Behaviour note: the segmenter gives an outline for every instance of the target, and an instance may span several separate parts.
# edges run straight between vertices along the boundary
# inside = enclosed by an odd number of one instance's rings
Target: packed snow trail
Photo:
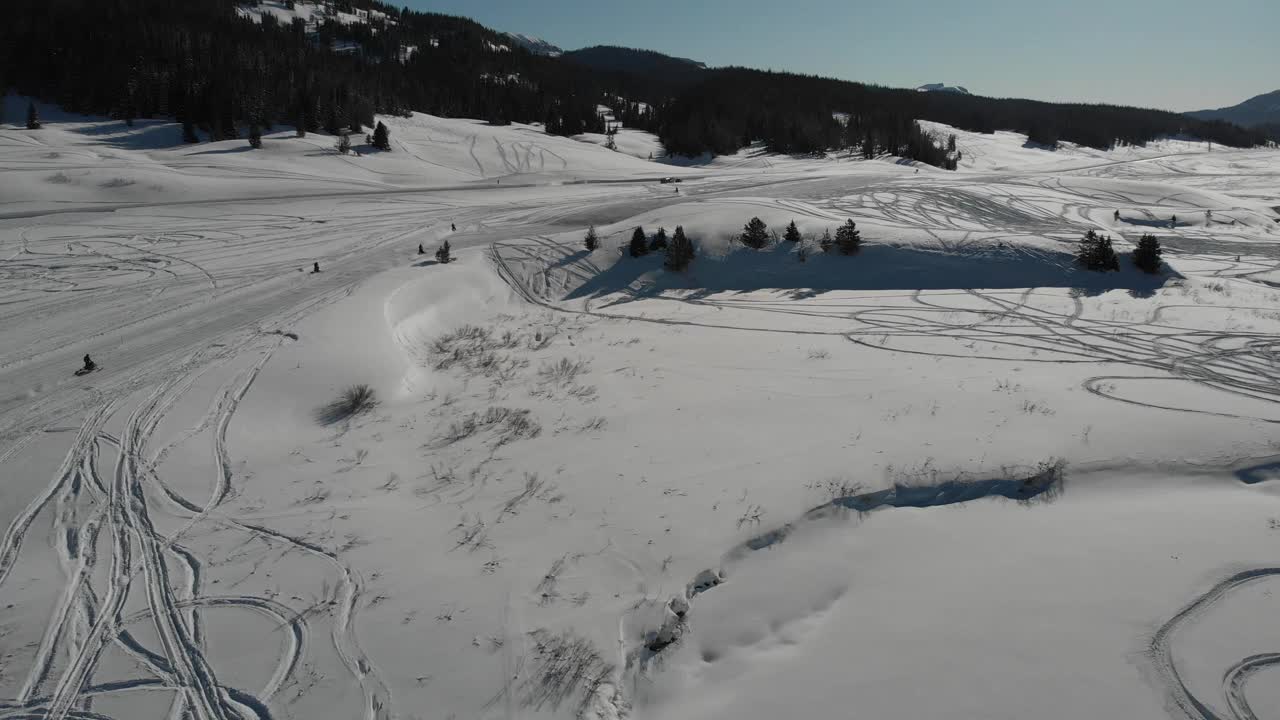
[[[1254,673],[1280,665],[1280,652],[1255,655],[1243,659],[1226,671],[1223,677],[1223,696],[1227,703],[1228,713],[1220,713],[1203,698],[1198,696],[1190,689],[1180,673],[1174,657],[1173,641],[1179,628],[1194,622],[1213,605],[1239,588],[1280,576],[1280,568],[1259,568],[1238,573],[1217,583],[1210,589],[1187,605],[1172,618],[1159,628],[1150,644],[1149,653],[1160,678],[1165,684],[1174,705],[1190,720],[1258,720],[1245,695],[1245,685]]]

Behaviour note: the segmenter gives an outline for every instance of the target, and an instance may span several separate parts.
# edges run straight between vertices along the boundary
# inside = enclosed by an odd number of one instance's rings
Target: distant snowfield
[[[40,132],[15,126],[25,104],[8,98],[0,155],[0,718],[741,718],[1274,718],[1280,703],[1280,562],[1280,384],[1275,361],[1280,320],[1280,154],[1171,141],[1112,152],[1025,149],[1022,136],[957,134],[965,159],[956,173],[889,161],[781,158],[756,150],[683,168],[645,161],[653,138],[624,130],[613,153],[597,138],[552,138],[533,127],[425,117],[390,118],[393,152],[337,156],[328,136],[272,132],[259,152],[240,141],[178,145],[175,125],[62,118],[50,107]],[[620,253],[635,226],[687,229],[701,252],[686,274]],[[1089,228],[1115,236],[1124,269],[1102,276],[1072,266],[1073,242]],[[750,252],[731,239],[753,215],[780,232],[793,219],[808,240]],[[346,386],[368,383],[381,402],[367,413],[323,425],[316,414]],[[1159,235],[1170,267],[1157,279],[1129,268],[1127,251],[1143,232]],[[855,258],[820,254],[813,238],[853,218],[867,243]],[[579,243],[591,223],[603,240],[594,254]],[[439,266],[432,254],[447,239],[457,262]],[[86,352],[100,370],[72,376]]]

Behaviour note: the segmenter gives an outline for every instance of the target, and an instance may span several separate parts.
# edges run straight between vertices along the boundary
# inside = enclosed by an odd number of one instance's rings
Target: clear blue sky
[[[977,94],[1041,99],[1124,103],[1182,111],[1232,105],[1280,86],[1280,0],[836,0],[390,0],[417,9],[466,16],[494,29],[535,35],[566,49],[602,44],[644,48],[718,65],[738,65],[817,74],[900,87],[936,82],[964,85]]]

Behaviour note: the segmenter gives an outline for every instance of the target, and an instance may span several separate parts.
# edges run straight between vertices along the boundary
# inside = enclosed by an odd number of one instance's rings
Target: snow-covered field
[[[418,116],[389,119],[394,152],[337,156],[328,137],[270,133],[261,152],[240,141],[177,145],[178,128],[57,116],[35,133],[13,124],[25,105],[9,98],[0,154],[0,718],[594,718],[1280,718],[1280,442],[1280,223],[1280,152],[1223,150],[1177,140],[1113,152],[1025,149],[1022,136],[958,134],[965,161],[955,174],[888,161],[777,158],[754,150],[684,169],[644,161],[651,138],[632,135],[622,153],[516,126]],[[682,275],[619,253],[635,226],[687,229],[701,254]],[[1122,272],[1098,276],[1071,265],[1072,243],[1091,227],[1115,236]],[[753,215],[779,231],[793,219],[810,240],[751,252],[729,239]],[[1127,249],[1144,231],[1159,234],[1170,267],[1154,280],[1128,267]],[[868,244],[855,258],[816,253],[812,238],[852,217]],[[368,384],[379,403],[349,418],[328,404],[350,385]],[[587,254],[579,241],[593,223],[604,247]],[[446,238],[457,262],[430,259]],[[73,376],[85,352],[101,369]]]

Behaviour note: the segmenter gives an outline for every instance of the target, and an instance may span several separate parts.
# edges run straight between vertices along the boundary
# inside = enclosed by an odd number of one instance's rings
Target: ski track
[[[1173,639],[1180,628],[1194,622],[1220,600],[1241,587],[1280,576],[1280,568],[1259,568],[1241,572],[1224,579],[1188,604],[1157,630],[1149,646],[1148,653],[1160,679],[1166,686],[1172,706],[1190,720],[1258,720],[1245,696],[1245,685],[1253,674],[1261,670],[1280,665],[1280,653],[1270,653],[1251,656],[1240,661],[1227,670],[1222,681],[1222,693],[1228,709],[1225,714],[1214,709],[1207,700],[1196,695],[1187,686],[1177,667],[1173,652]]]
[[[93,699],[133,692],[170,693],[170,720],[275,720],[273,701],[314,652],[312,610],[250,595],[206,596],[200,533],[214,528],[299,551],[324,562],[338,582],[327,608],[331,647],[361,690],[361,720],[390,720],[396,716],[390,692],[355,630],[365,588],[359,572],[321,544],[227,514],[235,480],[227,435],[238,407],[271,357],[259,332],[246,333],[245,324],[279,328],[342,296],[378,265],[368,262],[325,286],[289,295],[274,290],[241,302],[245,315],[192,332],[204,339],[236,337],[213,351],[155,353],[130,381],[109,379],[71,405],[63,398],[34,400],[22,425],[0,426],[0,438],[12,439],[0,466],[56,418],[84,411],[60,468],[0,536],[0,591],[39,518],[49,515],[61,586],[17,697],[0,701],[0,720],[121,720],[93,712]],[[303,193],[255,200],[356,197],[380,203],[316,229],[307,217],[244,212],[205,217],[193,211],[239,201],[130,203],[0,215],[40,220],[17,231],[21,242],[0,268],[0,276],[18,290],[0,290],[0,322],[31,311],[19,292],[38,298],[36,315],[55,318],[93,299],[112,300],[131,284],[146,284],[153,302],[113,324],[112,333],[207,310],[208,302],[256,289],[296,269],[303,249],[347,238],[339,253],[320,256],[327,264],[355,260],[409,240],[423,229],[422,205],[397,207],[393,198],[422,193],[425,188],[392,188],[361,181],[369,190]],[[871,301],[848,314],[857,331],[769,329],[651,318],[565,307],[553,299],[557,292],[600,273],[589,257],[567,261],[569,250],[535,233],[519,241],[493,241],[487,251],[496,272],[524,301],[557,311],[624,320],[764,333],[834,336],[886,351],[994,361],[1121,364],[1157,373],[1149,376],[1098,376],[1085,381],[1087,391],[1121,402],[1161,407],[1116,395],[1113,382],[1175,378],[1270,403],[1280,402],[1280,370],[1270,362],[1280,344],[1271,334],[1202,331],[1159,322],[1163,305],[1143,324],[1086,318],[1079,298],[1068,313],[1035,306],[1036,291],[913,292],[910,306],[887,306]],[[1152,205],[1120,191],[1068,186],[1071,173],[1108,175],[1119,168],[1176,157],[1171,155],[1071,167],[1050,177],[985,175],[986,193],[951,184],[877,177],[813,182],[802,200],[723,197],[732,193],[805,183],[803,179],[734,178],[701,195],[726,203],[787,210],[813,221],[838,222],[849,216],[928,234],[945,250],[963,251],[970,231],[1063,238],[1092,224],[1087,213],[1098,204]],[[1238,587],[1280,574],[1271,568],[1242,572],[1216,585],[1160,628],[1148,649],[1176,707],[1192,720],[1257,720],[1243,693],[1250,676],[1280,663],[1280,654],[1251,655],[1228,669],[1221,683],[1230,715],[1219,715],[1189,691],[1174,663],[1171,645],[1175,632]],[[268,678],[253,692],[223,684],[207,651],[202,608],[240,609],[269,619],[281,632],[278,658]],[[582,210],[581,199],[519,202],[469,212],[437,203],[459,222],[518,235]],[[149,445],[168,414],[204,373],[226,366],[252,350],[262,355],[219,388],[199,422],[159,449]],[[166,481],[161,464],[170,449],[209,432],[213,466],[207,499],[187,498]],[[535,142],[494,139],[501,170],[513,175],[547,171],[547,155],[567,170],[567,160]],[[54,334],[0,353],[0,371],[20,370],[69,348],[66,338]],[[650,300],[801,315],[820,313],[786,303],[646,296]],[[114,646],[151,675],[95,683],[103,653]],[[147,209],[151,216],[105,215],[97,227],[50,233],[56,214]],[[949,339],[959,346],[986,345],[996,351],[952,353],[911,349],[913,338]],[[166,536],[151,521],[158,504],[185,521]],[[786,527],[734,549],[736,555],[783,540]],[[117,438],[103,430],[142,391]],[[153,626],[158,645],[151,648],[128,629],[139,622]],[[1177,240],[1217,242],[1207,231],[1187,231]],[[487,174],[471,135],[468,150],[481,179]],[[99,470],[103,452],[116,455],[109,477]],[[508,619],[510,640],[523,639],[519,621]],[[1191,201],[1174,194],[1156,201],[1182,206]],[[262,177],[300,179],[297,173],[268,171]],[[292,300],[292,311],[275,312],[283,297]],[[510,681],[505,679],[508,716],[513,712]],[[1162,409],[1241,417],[1193,408]],[[632,178],[614,182],[640,185],[656,179]],[[524,264],[543,267],[532,275],[516,269]],[[253,249],[253,264],[235,262]],[[137,350],[142,359],[162,342]],[[184,252],[158,252],[165,242]],[[187,163],[192,175],[209,166]],[[664,195],[661,204],[687,201]],[[155,212],[172,205],[172,218]]]
[[[167,413],[209,367],[236,357],[236,348],[213,359],[195,355],[179,365],[133,409],[118,440],[100,430],[117,408],[116,402],[105,402],[86,417],[53,480],[11,524],[0,548],[7,577],[37,516],[53,506],[54,542],[64,581],[25,682],[12,702],[0,702],[0,719],[38,717],[48,720],[97,717],[87,709],[91,699],[114,693],[163,690],[175,694],[169,717],[205,720],[272,720],[269,702],[296,674],[309,650],[306,614],[265,597],[202,597],[201,560],[177,541],[205,522],[291,545],[334,565],[340,577],[332,635],[334,649],[365,692],[363,719],[386,720],[392,716],[390,693],[360,645],[354,628],[364,589],[359,576],[332,552],[289,535],[217,514],[219,506],[231,495],[233,473],[225,436],[238,406],[271,356],[269,350],[220,389],[213,406],[188,437],[212,426],[215,469],[208,501],[195,503],[166,486],[156,466],[169,445],[149,455],[146,447]],[[256,693],[222,685],[206,652],[198,609],[212,607],[244,608],[269,617],[285,635],[276,669]],[[114,642],[157,677],[95,686],[92,679],[103,653]],[[151,524],[152,493],[188,517],[181,530],[166,538]],[[105,588],[92,587],[100,537],[110,537],[111,565]],[[128,624],[149,621],[159,637],[159,649],[148,649],[125,630]],[[97,469],[101,443],[117,448],[113,476],[104,484]],[[131,597],[142,593],[147,609],[125,619],[122,614]],[[54,659],[63,651],[69,660],[59,675]]]

